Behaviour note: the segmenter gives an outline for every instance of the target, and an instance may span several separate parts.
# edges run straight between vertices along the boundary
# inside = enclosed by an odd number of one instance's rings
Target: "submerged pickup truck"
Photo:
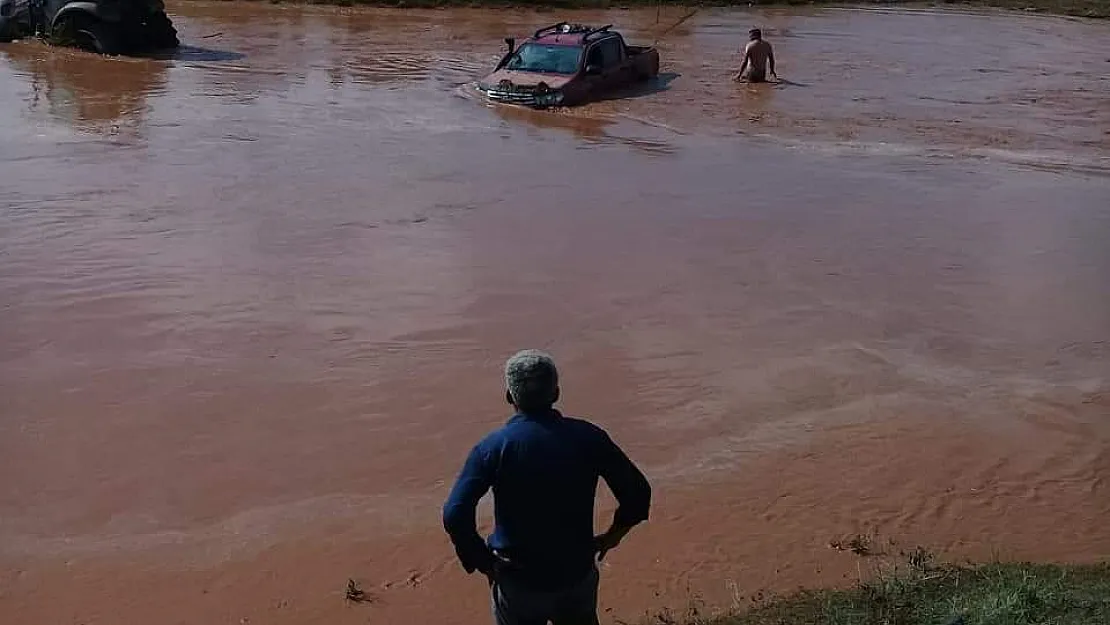
[[[504,39],[508,49],[493,72],[479,81],[477,87],[489,100],[539,108],[577,105],[597,98],[606,92],[657,76],[659,69],[659,54],[654,47],[628,46],[619,32],[611,30],[611,25],[595,28],[563,22],[538,30],[517,48],[513,38]]]

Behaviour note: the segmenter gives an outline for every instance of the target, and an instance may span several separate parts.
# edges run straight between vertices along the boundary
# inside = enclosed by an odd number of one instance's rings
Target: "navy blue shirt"
[[[618,502],[615,523],[629,527],[648,519],[650,488],[648,481],[603,429],[586,421],[562,416],[557,410],[541,416],[517,414],[472,449],[443,509],[443,522],[466,571],[488,570],[494,549],[512,562],[507,570],[523,583],[539,588],[561,588],[581,580],[594,564],[594,504],[599,477],[605,480]],[[494,495],[495,531],[484,542],[476,529],[476,505],[492,487]]]

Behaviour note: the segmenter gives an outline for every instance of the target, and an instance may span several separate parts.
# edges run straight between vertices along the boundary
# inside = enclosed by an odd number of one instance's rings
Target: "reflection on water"
[[[163,63],[132,59],[112,59],[34,44],[14,44],[6,47],[6,59],[12,70],[26,79],[25,85],[29,90],[24,109],[36,118],[56,118],[80,130],[109,134],[138,132],[148,106],[148,98],[163,92],[166,81],[166,68]]]
[[[532,110],[520,107],[500,106],[490,106],[491,110],[508,124],[526,124],[533,128],[532,135],[537,136],[544,130],[556,130],[568,132],[583,142],[583,148],[595,145],[617,144],[629,147],[648,155],[670,155],[678,149],[670,140],[672,132],[630,118],[593,114],[577,114],[573,111]]]

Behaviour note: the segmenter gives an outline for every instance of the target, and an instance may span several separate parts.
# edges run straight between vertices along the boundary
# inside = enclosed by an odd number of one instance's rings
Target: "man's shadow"
[[[157,51],[139,55],[143,58],[165,61],[206,62],[228,62],[241,60],[247,58],[245,54],[232,51],[221,50],[186,44],[182,44],[179,48],[172,50]]]
[[[809,87],[810,85],[806,83],[802,83],[793,81],[786,79],[780,78],[778,80],[778,84],[784,86]]]

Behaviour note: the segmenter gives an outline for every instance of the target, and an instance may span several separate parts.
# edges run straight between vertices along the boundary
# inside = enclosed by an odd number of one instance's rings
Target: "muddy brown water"
[[[484,584],[461,573],[439,526],[439,505],[469,445],[505,417],[498,366],[513,349],[549,348],[564,366],[565,409],[605,425],[651,475],[657,491],[653,519],[604,564],[606,618],[627,618],[699,598],[720,609],[759,590],[847,582],[872,565],[828,543],[868,533],[887,554],[921,545],[955,559],[994,557],[1091,561],[1110,553],[1110,24],[1012,14],[857,10],[701,11],[660,39],[664,75],[652,85],[573,111],[540,113],[489,106],[474,96],[471,83],[499,56],[499,41],[562,16],[519,11],[387,11],[180,3],[171,7],[188,47],[171,59],[107,60],[24,42],[0,50],[0,494],[0,620],[6,624],[486,622]],[[750,86],[728,83],[745,30],[755,23],[775,43],[785,84]],[[574,14],[577,21],[617,23],[633,40],[649,42],[685,12],[673,9]],[[357,579],[374,600],[357,606],[342,601],[347,578]]]

